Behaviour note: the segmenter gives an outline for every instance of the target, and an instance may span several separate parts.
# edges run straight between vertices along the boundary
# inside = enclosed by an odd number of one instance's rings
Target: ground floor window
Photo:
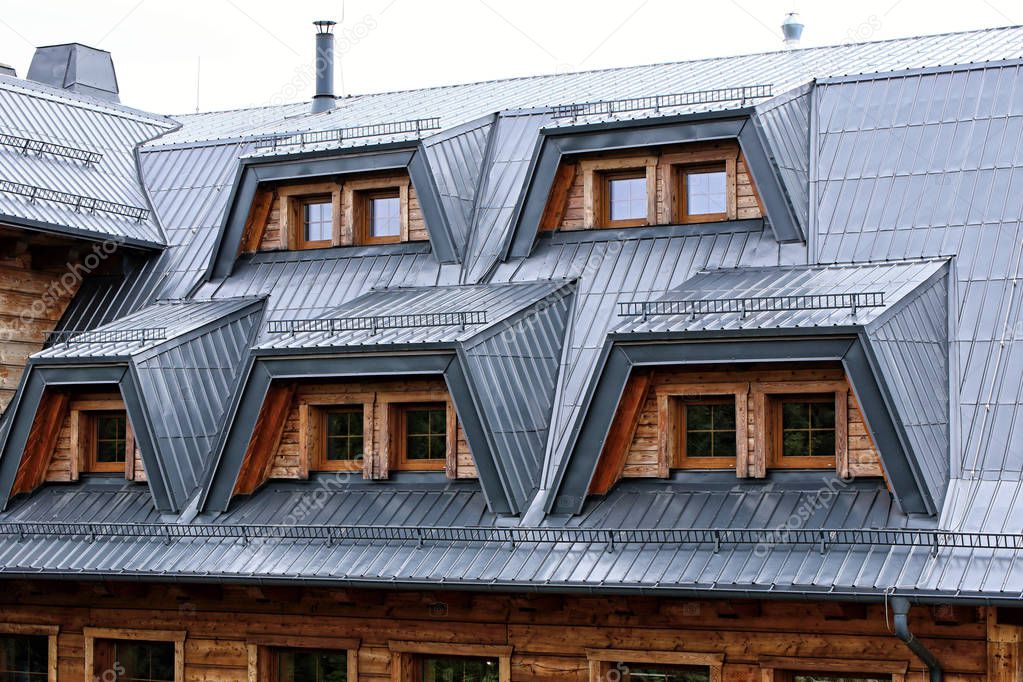
[[[709,682],[710,678],[709,668],[705,666],[677,666],[623,663],[616,668],[620,674],[619,679],[623,682]]]
[[[423,682],[499,682],[499,676],[500,664],[498,659],[486,657],[423,656],[417,661],[418,673],[417,678]]]
[[[271,649],[270,682],[347,682],[348,678],[347,662],[348,656],[346,651],[307,649]]]
[[[907,661],[881,661],[822,659],[765,656],[759,659],[764,682],[906,682]]]
[[[656,651],[596,649],[586,651],[589,662],[590,682],[721,682],[723,655],[693,652]]]
[[[49,673],[49,648],[48,637],[41,635],[0,635],[0,682],[47,682]]]
[[[847,675],[841,674],[835,675],[815,673],[790,673],[790,679],[794,682],[891,682],[891,676],[882,676],[870,675],[866,676],[858,675]]]
[[[90,628],[84,628],[86,679],[94,679],[103,682],[184,682],[184,648],[185,632],[178,631]]]

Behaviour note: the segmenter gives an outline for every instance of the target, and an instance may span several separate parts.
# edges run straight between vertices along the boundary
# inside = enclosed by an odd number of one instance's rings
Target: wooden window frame
[[[419,682],[417,661],[423,656],[452,657],[497,658],[499,663],[499,682],[511,682],[511,658],[514,647],[502,645],[486,645],[431,642],[389,641],[388,646],[391,653],[391,682]]]
[[[341,216],[341,197],[340,186],[335,182],[323,182],[310,184],[282,186],[276,190],[281,202],[280,216],[282,238],[288,240],[286,245],[289,250],[303,250],[329,248],[341,244],[340,220]],[[304,238],[304,206],[312,201],[328,199],[332,206],[332,239],[309,241]]]
[[[393,430],[391,441],[392,446],[390,454],[393,469],[399,471],[443,471],[447,469],[449,461],[454,453],[453,449],[457,448],[456,435],[453,431],[451,404],[449,400],[435,401],[393,403],[390,407],[392,415],[389,421]],[[443,459],[411,460],[407,459],[407,413],[414,410],[437,409],[444,409],[446,417],[445,428],[445,455]]]
[[[660,159],[660,170],[665,182],[664,211],[661,222],[680,225],[736,220],[738,212],[737,166],[740,150],[716,150],[685,151],[663,154]],[[726,210],[724,214],[714,214],[699,216],[687,216],[685,212],[685,197],[684,176],[690,170],[703,169],[723,165],[726,176]]]
[[[372,462],[375,449],[374,418],[374,394],[370,392],[344,392],[346,393],[316,395],[315,400],[301,402],[298,407],[299,417],[299,446],[300,474],[301,478],[308,478],[310,471],[339,472],[363,472],[364,477],[369,478],[372,471]],[[363,410],[363,442],[364,456],[362,460],[356,463],[346,462],[327,462],[325,456],[325,426],[326,414],[333,409],[360,406]],[[268,459],[268,466],[272,466],[273,456]]]
[[[608,682],[610,672],[617,663],[625,662],[637,664],[706,666],[709,671],[709,682],[722,682],[722,672],[725,654],[690,652],[618,649],[586,649],[589,673],[589,682]]]
[[[744,382],[710,382],[689,384],[667,384],[658,386],[655,390],[658,410],[658,455],[659,477],[668,477],[671,468],[698,469],[727,469],[734,468],[738,471],[748,461],[748,396],[751,384]],[[685,458],[682,449],[684,439],[680,417],[680,398],[695,396],[723,396],[734,395],[736,412],[736,457],[730,466],[723,466],[720,458]]]
[[[126,479],[135,479],[135,438],[130,419],[122,399],[100,399],[76,401],[72,398],[70,411],[72,462],[77,470],[72,473],[73,481],[77,479],[79,473],[123,473]],[[125,463],[98,463],[94,460],[96,456],[95,441],[95,414],[105,412],[124,412],[126,420]]]
[[[351,682],[358,682],[358,656],[361,643],[360,639],[308,636],[264,635],[246,638],[248,678],[249,682],[266,681],[270,682],[278,679],[272,668],[274,650],[282,649],[301,649],[343,651],[347,654],[347,679]]]
[[[679,183],[679,222],[683,224],[689,224],[715,222],[721,222],[729,219],[728,203],[735,203],[733,197],[737,190],[734,186],[734,170],[729,174],[727,161],[723,160],[719,162],[699,164],[687,164],[678,166],[676,170]],[[725,172],[725,186],[726,210],[722,212],[702,214],[690,214],[688,208],[688,179],[691,174],[707,173],[708,172]],[[728,182],[731,176],[732,183]]]
[[[603,228],[637,227],[649,224],[649,217],[624,219],[611,219],[611,186],[614,181],[621,180],[642,179],[645,183],[649,182],[644,167],[617,171],[601,171],[598,175],[598,180],[601,188],[597,194],[599,204],[597,208],[598,214],[598,224]],[[649,198],[650,189],[647,184],[646,193]]]
[[[848,384],[840,381],[808,381],[804,382],[762,382],[753,385],[754,411],[754,423],[759,425],[755,447],[756,470],[751,474],[757,478],[766,475],[766,468],[781,469],[835,469],[840,473],[848,466]],[[834,394],[835,406],[835,457],[802,457],[792,462],[781,461],[778,439],[780,435],[780,419],[776,398],[806,394],[826,394]]]
[[[54,626],[11,623],[0,623],[0,636],[25,636],[32,637],[43,636],[47,637],[48,652],[47,657],[47,682],[56,682],[58,666],[58,650],[57,646],[59,633],[59,626]]]
[[[97,640],[144,641],[151,642],[174,642],[174,682],[184,682],[184,645],[186,637],[186,631],[129,629],[113,628],[102,628],[84,627],[83,632],[85,648],[84,655],[84,664],[85,680],[91,680],[96,676],[95,665],[95,646]]]
[[[906,682],[908,667],[908,661],[885,661],[858,659],[845,661],[832,658],[813,658],[770,656],[762,656],[757,659],[761,670],[761,682],[791,682],[795,673],[822,673],[868,675],[891,675],[891,682]]]
[[[745,394],[740,396],[736,394],[702,394],[698,396],[675,395],[673,408],[677,411],[676,416],[678,427],[678,442],[674,452],[671,467],[677,469],[734,469],[737,465],[739,446],[739,408],[738,403],[746,400]],[[736,457],[730,458],[725,457],[697,456],[691,456],[687,455],[688,437],[686,407],[690,405],[729,405],[729,397],[735,409],[736,423]]]
[[[381,421],[379,431],[381,438],[378,451],[373,461],[370,477],[377,479],[387,479],[392,469],[397,470],[398,461],[395,455],[396,437],[397,408],[404,404],[425,403],[445,403],[447,407],[447,421],[446,462],[443,469],[448,478],[455,478],[457,474],[457,416],[450,394],[446,391],[416,391],[414,392],[380,392],[376,394],[376,402],[379,410],[378,415]]]
[[[359,179],[346,181],[343,185],[343,192],[346,215],[345,223],[350,233],[350,243],[361,245],[391,244],[409,241],[409,209],[410,179],[406,176],[389,176],[387,177]],[[373,237],[371,233],[369,200],[385,192],[390,193],[397,192],[400,204],[400,234],[396,237]]]
[[[602,229],[651,225],[656,224],[657,214],[657,157],[654,153],[640,156],[583,159],[579,163],[583,178],[583,191],[584,229]],[[611,221],[608,211],[608,179],[632,172],[645,175],[647,196],[647,214],[644,220]]]

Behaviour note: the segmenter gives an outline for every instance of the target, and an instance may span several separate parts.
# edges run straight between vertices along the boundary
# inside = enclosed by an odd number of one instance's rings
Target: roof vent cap
[[[311,107],[312,113],[321,113],[333,109],[336,105],[336,98],[334,92],[334,38],[333,29],[337,22],[330,20],[321,20],[313,22],[316,28],[315,45],[315,78],[316,88]]]
[[[786,16],[781,26],[784,42],[787,47],[795,47],[799,42],[805,25],[799,21],[798,13],[794,12],[789,12]]]
[[[90,96],[108,101],[119,102],[119,91],[112,58],[109,52],[77,43],[47,46],[37,48],[30,64],[27,78],[52,87]]]

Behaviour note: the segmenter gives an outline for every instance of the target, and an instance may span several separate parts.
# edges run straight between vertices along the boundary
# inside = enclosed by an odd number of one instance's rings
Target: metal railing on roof
[[[415,328],[445,326],[457,326],[463,328],[468,325],[487,324],[487,311],[454,311],[452,312],[374,316],[354,316],[348,317],[281,320],[268,322],[268,333],[279,334],[290,334],[306,332],[338,333],[348,331],[369,330],[374,334],[383,329]]]
[[[5,180],[0,180],[0,192],[27,197],[31,201],[49,201],[66,205],[73,207],[77,211],[96,211],[133,218],[140,222],[148,219],[150,213],[149,209],[128,205],[97,198]]]
[[[103,155],[97,152],[39,140],[21,137],[13,135],[0,133],[0,145],[16,149],[24,154],[32,152],[82,161],[88,164],[94,164],[99,162]]]
[[[703,90],[634,98],[554,105],[552,116],[557,119],[596,115],[611,115],[619,113],[648,110],[658,111],[663,109],[720,102],[739,101],[743,107],[752,100],[773,97],[773,85],[767,84]]]
[[[131,343],[145,343],[151,341],[164,340],[168,337],[166,328],[160,327],[110,330],[64,330],[50,333],[47,338],[47,345],[98,344]]]
[[[289,540],[413,542],[420,545],[429,542],[524,544],[557,544],[572,543],[599,544],[614,552],[616,545],[708,545],[717,550],[726,545],[816,546],[823,552],[830,546],[921,547],[936,553],[942,549],[1023,550],[1023,534],[966,532],[925,529],[742,529],[723,528],[640,529],[508,527],[330,526],[235,524],[84,523],[46,522],[0,522],[0,536],[16,536],[21,539],[31,536],[134,538],[168,542],[180,538],[260,540],[275,539]]]
[[[406,134],[420,135],[424,132],[441,129],[440,118],[415,119],[317,131],[276,134],[263,137],[255,141],[255,149],[276,149],[280,147],[301,146],[334,143],[339,143],[349,139]]]
[[[652,315],[689,315],[739,313],[744,317],[751,314],[765,312],[817,310],[849,308],[854,316],[859,308],[881,307],[885,305],[883,292],[860,292],[854,293],[707,299],[687,299],[619,302],[619,316],[640,316],[643,320]]]

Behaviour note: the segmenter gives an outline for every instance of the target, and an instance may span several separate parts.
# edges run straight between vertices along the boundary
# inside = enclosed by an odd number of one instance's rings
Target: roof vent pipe
[[[336,106],[336,99],[334,93],[334,41],[333,28],[337,22],[329,20],[321,20],[313,22],[317,30],[315,41],[315,52],[316,88],[311,107],[312,113],[319,113],[331,110]]]
[[[940,664],[932,652],[925,647],[910,631],[908,625],[908,615],[910,608],[909,600],[904,597],[893,597],[891,602],[894,616],[895,635],[906,644],[908,648],[920,658],[927,666],[929,670],[929,682],[943,682],[943,671]]]
[[[787,47],[794,47],[798,45],[805,25],[799,21],[797,12],[789,12],[786,16],[781,26],[784,42]]]

